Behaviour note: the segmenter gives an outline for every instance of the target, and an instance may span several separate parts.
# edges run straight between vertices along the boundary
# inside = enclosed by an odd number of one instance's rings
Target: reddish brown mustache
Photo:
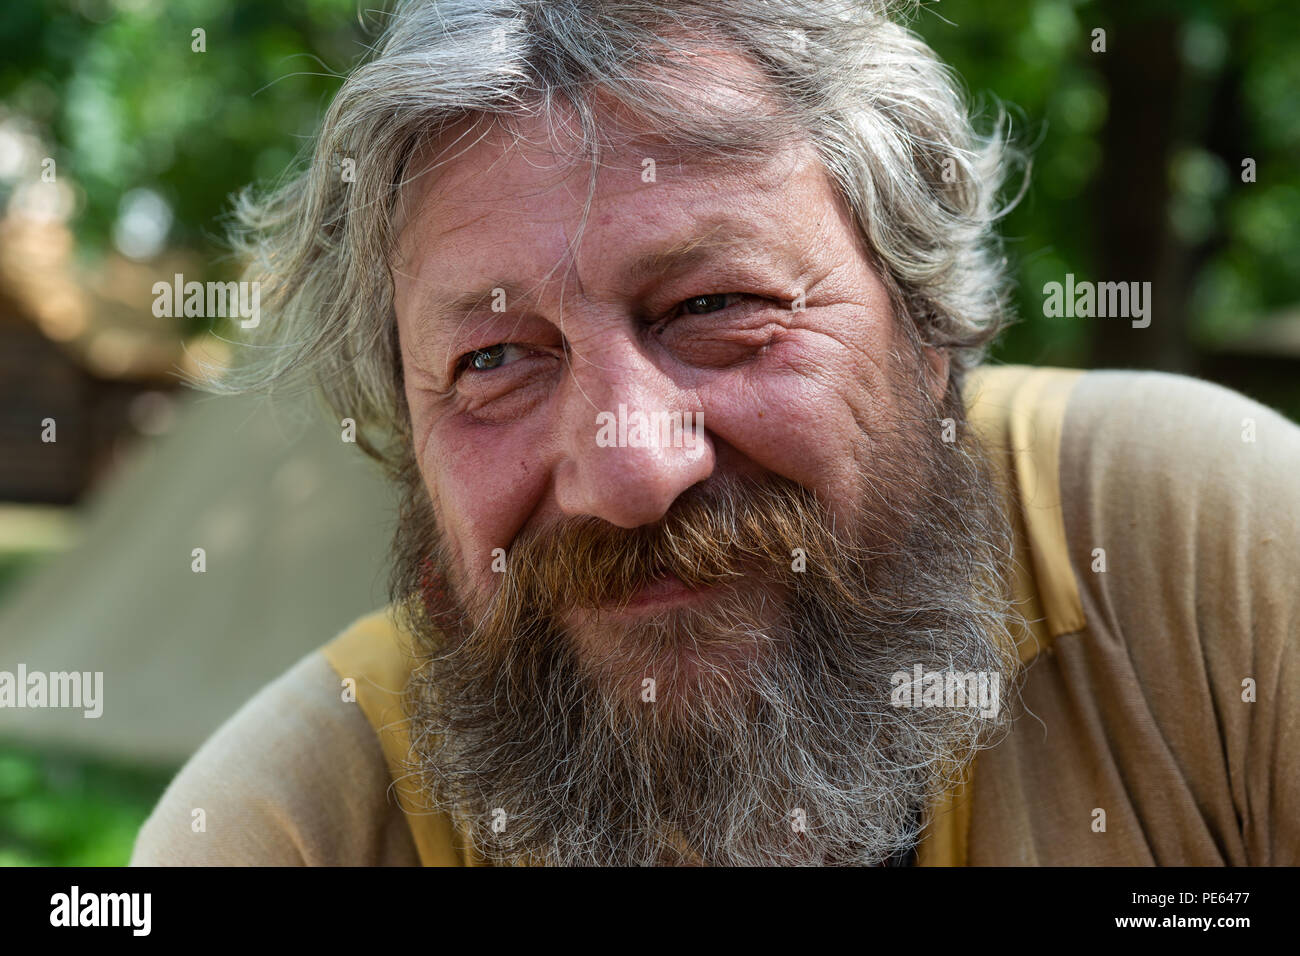
[[[686,491],[658,523],[628,530],[591,517],[569,519],[546,527],[521,533],[508,551],[499,597],[508,597],[511,604],[547,613],[580,608],[606,608],[624,606],[643,588],[671,574],[690,589],[704,589],[755,577],[791,583],[799,576],[792,568],[795,548],[826,571],[844,554],[827,530],[823,513],[814,496],[801,486],[781,478],[760,479],[716,479]],[[446,582],[426,561],[426,599],[431,611],[447,602]]]

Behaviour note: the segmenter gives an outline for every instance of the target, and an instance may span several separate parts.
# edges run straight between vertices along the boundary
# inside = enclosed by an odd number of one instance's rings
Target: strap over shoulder
[[[1079,590],[1069,558],[1060,493],[1060,447],[1068,398],[1084,371],[1023,366],[984,367],[971,373],[964,390],[969,420],[983,443],[996,477],[1006,493],[1015,535],[1016,557],[1015,596],[1027,603],[1021,610],[1037,642],[1037,646],[1021,646],[1021,661],[1027,663],[1054,638],[1083,629],[1085,622]]]
[[[1059,480],[1060,447],[1068,398],[1083,373],[1079,370],[1023,366],[990,366],[971,371],[963,389],[969,424],[976,430],[1008,507],[1013,533],[1013,566],[1012,598],[1022,621],[1014,635],[1022,666],[1027,665],[1058,636],[1081,630],[1085,625],[1084,613],[1067,546]],[[932,806],[918,851],[918,866],[966,865],[968,855],[975,759],[965,770],[964,778]]]
[[[477,865],[479,860],[463,846],[448,815],[427,808],[409,774],[409,720],[402,705],[402,698],[414,666],[408,635],[398,628],[389,610],[385,609],[360,619],[322,649],[322,653],[342,680],[352,680],[357,702],[378,737],[393,783],[391,789],[409,825],[421,863],[426,866],[454,866]]]

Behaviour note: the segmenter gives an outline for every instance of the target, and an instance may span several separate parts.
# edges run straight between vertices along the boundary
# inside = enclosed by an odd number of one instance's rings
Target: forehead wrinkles
[[[589,223],[587,198],[607,206],[597,212],[596,221],[602,228],[620,217],[622,195],[642,193],[632,230],[641,233],[664,212],[674,228],[675,247],[639,257],[631,283],[700,249],[729,250],[741,256],[764,233],[763,247],[790,246],[795,237],[825,218],[814,210],[778,208],[781,192],[795,177],[819,176],[826,185],[830,180],[811,142],[775,144],[763,154],[734,157],[690,152],[689,147],[653,132],[635,131],[615,145],[603,144],[594,169],[572,150],[557,149],[550,117],[499,116],[468,118],[425,143],[412,163],[403,211],[413,213],[399,237],[403,261],[413,269],[402,278],[417,283],[421,272],[438,269],[439,250],[455,250],[457,235],[496,214],[514,218],[509,228],[479,229],[473,239],[486,241],[475,257],[490,261],[494,245],[506,256],[519,251],[520,230],[542,225],[552,218],[544,200],[531,217],[522,217],[510,204],[561,186],[574,201],[559,204],[573,219],[549,236],[535,228],[529,252],[545,257],[544,273],[508,283],[540,292],[554,280],[577,278],[579,292],[585,294],[582,275],[577,274]],[[726,219],[721,214],[729,205],[740,230],[719,222],[700,226],[698,235],[682,234],[696,202],[716,207],[706,219]],[[660,157],[667,176],[643,184],[642,159]],[[801,275],[810,272],[817,242],[804,242],[797,258]],[[485,182],[511,157],[520,160],[494,182]],[[656,205],[654,189],[673,189],[671,202]],[[779,222],[793,212],[799,219],[784,229]],[[472,149],[485,156],[465,156]],[[437,204],[448,206],[439,217]]]
[[[395,219],[395,232],[401,237],[414,219],[426,219],[425,210],[438,194],[437,184],[444,178],[436,172],[479,144],[498,147],[492,161],[482,170],[489,173],[516,148],[528,146],[530,167],[545,148],[556,171],[556,186],[578,171],[591,172],[586,160],[607,167],[611,151],[629,156],[639,172],[641,157],[657,158],[663,164],[736,174],[747,184],[758,185],[769,159],[784,152],[782,137],[761,137],[758,156],[739,158],[702,151],[690,142],[689,119],[723,115],[733,118],[747,113],[767,117],[779,112],[771,82],[749,57],[722,42],[704,46],[699,37],[692,37],[670,55],[673,67],[658,70],[653,80],[662,96],[681,112],[674,126],[660,117],[653,120],[606,89],[596,88],[582,101],[582,113],[562,95],[536,94],[527,113],[473,114],[451,122],[418,144],[405,176]],[[582,115],[595,122],[595,130],[583,130]],[[528,126],[540,127],[541,136],[530,136]],[[445,235],[477,220],[471,220],[444,231]],[[589,142],[589,133],[595,133],[599,142]]]
[[[413,153],[404,176],[395,217],[395,231],[399,238],[399,250],[405,259],[413,239],[434,239],[449,235],[480,221],[512,196],[473,189],[474,182],[498,173],[498,167],[513,158],[521,148],[522,137],[515,130],[507,128],[507,116],[480,117],[462,120],[443,133],[426,137]],[[435,210],[440,205],[463,209],[476,203],[482,203],[482,211],[461,222],[446,224],[447,217],[436,215]],[[542,190],[561,183],[576,171],[576,165],[553,163],[555,170],[554,182],[542,185]],[[530,169],[542,168],[535,151],[528,159]],[[460,160],[472,158],[477,165],[468,165]]]
[[[452,221],[448,225],[429,215],[436,200],[426,199],[424,223],[415,223],[404,237],[411,270],[402,277],[415,284],[426,271],[432,280],[441,249],[459,256],[456,234],[496,216],[506,215],[508,228],[480,228],[462,241],[485,244],[483,249],[473,248],[474,258],[495,265],[494,274],[484,276],[484,283],[516,288],[511,298],[546,293],[554,281],[577,279],[579,293],[588,294],[583,282],[591,277],[581,263],[608,265],[600,257],[611,252],[583,237],[592,224],[581,219],[576,202],[571,206],[572,222],[548,229],[551,218],[543,204],[534,221],[525,221],[510,209],[511,195],[484,196],[482,208],[474,208],[472,198],[468,217],[456,184],[448,184]],[[677,195],[663,208],[668,220],[650,229],[649,224],[658,220],[661,207],[641,203],[629,235],[640,234],[627,253],[635,258],[617,266],[619,282],[632,288],[668,271],[683,271],[709,254],[731,253],[743,259],[757,258],[759,253],[789,247],[792,236],[771,221],[774,211],[767,201],[754,202],[755,192],[739,182],[726,184],[725,192],[740,191],[750,200],[748,210],[740,204],[723,203],[706,215],[701,211],[692,217],[693,201],[725,188],[714,179],[679,183]],[[628,218],[619,208],[619,193],[602,188],[600,198],[612,207],[600,210],[596,221],[602,229],[620,229],[616,219]],[[441,305],[437,311],[457,313],[475,306],[474,299],[487,296],[476,287]],[[650,234],[661,229],[669,246],[657,249]],[[541,272],[531,276],[510,274],[515,269],[532,270],[535,266]],[[780,176],[764,176],[775,183]]]

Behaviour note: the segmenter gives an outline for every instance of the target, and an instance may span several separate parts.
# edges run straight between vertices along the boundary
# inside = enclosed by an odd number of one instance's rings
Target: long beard
[[[895,674],[923,671],[984,674],[1010,692],[1017,660],[1007,632],[1010,534],[1004,511],[972,437],[943,443],[937,419],[953,418],[966,436],[961,402],[949,397],[936,415],[912,414],[873,448],[852,530],[839,531],[812,494],[788,480],[711,480],[683,495],[659,525],[628,531],[585,518],[515,540],[495,594],[478,602],[462,598],[427,492],[411,465],[397,537],[392,592],[421,659],[408,690],[413,772],[431,806],[448,814],[486,862],[570,865],[654,865],[880,864],[914,846],[922,809],[1006,725],[1007,706],[991,716],[969,706],[894,707]],[[718,588],[718,600],[628,626],[604,628],[596,611],[584,642],[565,623],[575,610],[615,606],[666,571],[692,587]]]

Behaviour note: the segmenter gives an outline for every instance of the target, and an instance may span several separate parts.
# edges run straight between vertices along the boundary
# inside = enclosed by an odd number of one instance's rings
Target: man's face
[[[410,164],[393,282],[413,451],[396,547],[394,596],[423,595],[408,623],[423,659],[407,702],[422,787],[495,860],[641,864],[684,858],[718,862],[880,862],[914,838],[919,807],[992,725],[965,711],[890,708],[891,677],[911,669],[1004,672],[1009,663],[1000,637],[1006,526],[966,432],[952,445],[940,439],[940,417],[964,421],[959,398],[945,393],[946,361],[913,350],[892,312],[889,298],[811,147],[790,145],[757,162],[696,164],[671,161],[645,137],[602,154],[586,229],[581,228],[589,167],[553,148],[542,124],[518,124],[518,140],[497,129],[467,147],[452,131]],[[688,429],[644,432],[631,423],[668,415]],[[510,816],[505,832],[483,827],[495,809]]]
[[[629,530],[658,522],[689,487],[725,476],[781,476],[813,492],[845,531],[854,525],[864,470],[899,415],[896,325],[887,294],[811,147],[788,147],[763,162],[729,166],[655,162],[651,146],[614,151],[599,170],[590,215],[576,250],[589,169],[557,153],[539,122],[520,126],[526,146],[497,130],[409,186],[395,289],[406,388],[419,467],[439,514],[457,588],[469,601],[484,600],[499,586],[493,560],[523,533],[583,515]],[[619,416],[620,405],[629,415],[684,414],[704,425],[681,442],[599,441],[602,423]],[[605,608],[601,627],[634,626],[640,619],[716,597],[670,578],[646,587],[621,609]],[[591,646],[602,641],[590,614],[574,608],[566,620],[577,639]],[[409,168],[426,169],[424,156]]]

